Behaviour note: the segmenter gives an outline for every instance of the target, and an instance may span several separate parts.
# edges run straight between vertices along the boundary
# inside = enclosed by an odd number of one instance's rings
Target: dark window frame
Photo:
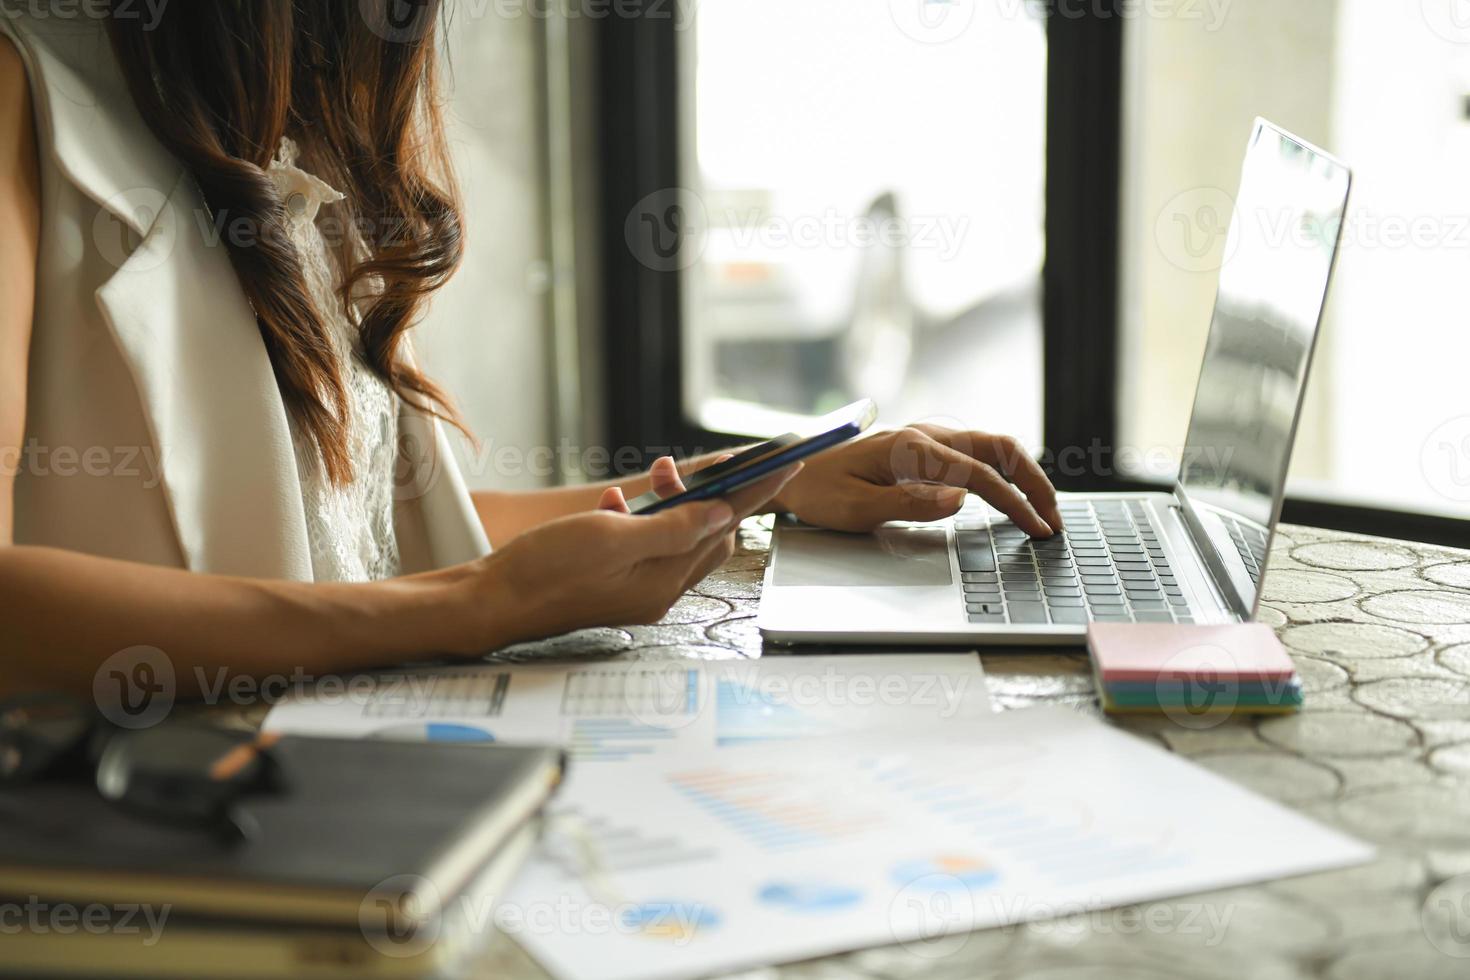
[[[1118,476],[1112,461],[1119,434],[1117,410],[1120,206],[1124,18],[1117,13],[1115,0],[1083,5],[1039,0],[1038,8],[1048,13],[1045,259],[1043,267],[1043,434],[1051,458],[1068,446],[1085,451],[1098,473],[1082,475],[1052,470],[1054,481],[1063,490],[1161,490],[1168,486]],[[711,431],[691,422],[684,409],[681,275],[640,261],[626,239],[629,217],[650,195],[680,188],[678,33],[672,5],[665,0],[624,0],[617,14],[601,21],[597,64],[601,162],[601,198],[605,436],[621,469],[642,468],[660,454],[687,455],[746,442],[749,436]],[[1287,499],[1282,520],[1341,530],[1470,548],[1470,522],[1434,515],[1292,497]]]
[[[629,217],[649,195],[679,187],[678,94],[678,39],[670,4],[662,0],[628,0],[619,10],[644,10],[640,16],[612,16],[603,20],[598,71],[601,112],[603,268],[606,435],[614,456],[644,466],[661,453],[689,454],[739,443],[739,435],[713,432],[693,424],[685,413],[681,379],[683,360],[680,272],[656,269],[640,261],[626,240]]]
[[[1087,13],[1076,17],[1053,14],[1048,19],[1045,225],[1043,279],[1043,441],[1051,458],[1064,461],[1067,448],[1084,451],[1098,474],[1114,474],[1113,456],[1118,434],[1117,396],[1118,345],[1122,67],[1122,17]],[[1114,489],[1112,478],[1066,472],[1067,468],[1048,467],[1055,484],[1062,490]]]

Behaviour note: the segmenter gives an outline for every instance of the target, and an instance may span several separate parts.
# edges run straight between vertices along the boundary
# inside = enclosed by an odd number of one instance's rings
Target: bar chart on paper
[[[648,935],[627,930],[519,935],[517,940],[562,980],[676,980],[878,944],[931,941],[935,936],[1054,914],[1055,909],[1108,907],[1363,862],[1373,850],[1141,741],[1065,709],[1032,709],[948,729],[755,744],[696,755],[648,757],[623,766],[591,769],[570,784],[562,802],[581,818],[573,835],[553,820],[544,853],[530,863],[509,899],[521,903],[589,903],[644,919],[702,913],[659,934],[679,936],[679,942],[650,944]]]
[[[1120,821],[1085,797],[1058,793],[1052,786],[1028,786],[1027,770],[1050,774],[1065,765],[1065,760],[1046,759],[1043,747],[1007,743],[973,755],[973,767],[958,771],[952,768],[883,767],[879,762],[867,764],[877,782],[936,819],[983,843],[987,849],[1007,855],[1007,861],[1055,884],[1078,885],[1110,877],[1128,877],[1181,864],[1191,840],[1169,829],[1149,828],[1146,822]],[[1006,755],[997,766],[995,749]]]
[[[406,677],[375,686],[363,705],[362,712],[365,717],[390,719],[395,718],[492,718],[500,715],[504,707],[511,676],[508,671],[455,670],[411,680]]]
[[[680,718],[698,713],[700,697],[700,671],[676,662],[660,666],[613,664],[596,667],[571,669],[566,674],[560,712],[567,717],[597,717],[629,715],[647,718]]]
[[[569,726],[565,743],[572,758],[583,761],[620,761],[657,751],[678,739],[680,730],[697,719],[700,708],[700,678],[698,670],[675,663],[661,666],[622,665],[616,664],[570,670],[566,675],[560,709]]]
[[[830,733],[831,724],[791,703],[762,690],[748,679],[723,678],[716,681],[717,744],[721,746],[736,746],[766,741],[799,738]]]
[[[722,766],[672,774],[667,779],[675,791],[740,837],[764,851],[771,852],[828,845],[866,833],[882,830],[886,823],[886,814],[879,808],[867,807],[847,793],[831,793],[833,787],[805,779],[789,771],[733,770]]]
[[[978,657],[973,654],[912,654],[858,658],[832,657],[788,657],[722,662],[609,663],[568,668],[559,708],[574,758],[589,761],[624,761],[675,748],[735,747],[772,741],[798,740],[890,725],[929,725],[991,714],[990,703]]]
[[[862,730],[926,727],[989,715],[991,707],[978,655],[917,653],[861,657],[806,656],[711,662],[681,659],[564,664],[484,665],[356,678],[365,696],[347,697],[315,690],[273,708],[264,729],[283,733],[561,744],[577,763],[617,765],[673,753],[742,746],[778,740],[795,741]]]

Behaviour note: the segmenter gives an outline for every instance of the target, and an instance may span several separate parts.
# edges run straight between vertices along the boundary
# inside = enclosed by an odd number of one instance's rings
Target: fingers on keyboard
[[[957,521],[955,537],[968,618],[973,623],[992,623],[1084,625],[1089,622],[1190,622],[1188,602],[1171,570],[1158,534],[1142,501],[1065,502],[1060,508],[1066,525],[1065,533],[1038,542],[1008,522]]]

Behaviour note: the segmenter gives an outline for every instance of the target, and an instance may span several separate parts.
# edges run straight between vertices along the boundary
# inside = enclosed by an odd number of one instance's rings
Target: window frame
[[[662,454],[688,455],[739,443],[739,434],[713,432],[692,422],[685,414],[682,383],[684,362],[681,272],[656,270],[639,261],[627,244],[625,230],[628,217],[646,195],[680,186],[678,34],[666,0],[628,0],[620,7],[627,15],[607,17],[602,23],[598,66],[602,157],[603,349],[605,353],[605,432],[614,457],[641,468]]]
[[[1097,462],[1100,475],[1050,472],[1059,489],[1105,491],[1170,490],[1168,483],[1140,481],[1117,473],[1112,454],[1118,443],[1119,328],[1124,39],[1123,0],[1086,4],[1031,0],[1046,17],[1048,39],[1044,256],[1042,275],[1043,361],[1043,436],[1050,456],[1063,447],[1081,447]],[[680,270],[661,271],[639,261],[626,242],[626,221],[647,195],[680,187],[680,89],[678,16],[669,0],[626,0],[598,26],[596,74],[601,161],[600,198],[604,434],[620,472],[645,467],[659,454],[690,455],[750,441],[749,434],[709,431],[686,416],[684,395],[683,302]],[[1424,513],[1288,495],[1282,520],[1340,530],[1470,548],[1470,522]]]

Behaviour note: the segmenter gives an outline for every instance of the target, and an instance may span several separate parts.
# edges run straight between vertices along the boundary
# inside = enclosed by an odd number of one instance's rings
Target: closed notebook
[[[24,934],[30,944],[7,941],[0,973],[22,968],[31,956],[31,972],[92,972],[100,954],[112,958],[110,972],[133,975],[316,975],[316,967],[345,967],[350,975],[416,975],[449,944],[424,948],[425,956],[381,956],[370,915],[376,908],[449,910],[460,903],[450,901],[484,885],[491,870],[498,888],[528,851],[536,816],[561,780],[562,753],[548,748],[285,737],[271,750],[285,789],[280,794],[248,797],[238,805],[259,829],[247,842],[224,845],[207,833],[135,816],[103,801],[89,784],[60,782],[0,791],[0,901],[167,908],[170,916],[161,942],[147,948],[110,936]],[[256,955],[253,968],[231,957]]]

